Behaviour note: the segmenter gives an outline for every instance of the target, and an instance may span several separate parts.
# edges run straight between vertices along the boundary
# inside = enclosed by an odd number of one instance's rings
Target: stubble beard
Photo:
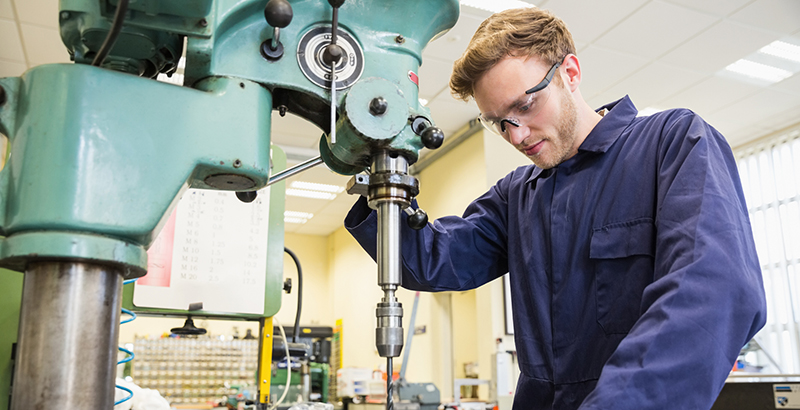
[[[577,111],[575,103],[571,95],[566,90],[562,83],[558,88],[561,98],[560,114],[557,123],[556,131],[557,135],[544,137],[551,146],[549,150],[540,152],[528,157],[538,167],[544,169],[549,169],[558,165],[571,157],[574,143],[576,139],[577,119]]]

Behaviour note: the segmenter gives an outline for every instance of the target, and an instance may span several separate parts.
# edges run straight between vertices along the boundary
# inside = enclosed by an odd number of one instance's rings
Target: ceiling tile
[[[756,86],[722,77],[716,76],[712,76],[690,87],[673,96],[659,102],[660,108],[688,108],[698,113],[702,116],[706,116],[716,111],[733,102],[738,101],[758,91],[760,88]]]
[[[461,15],[457,23],[451,30],[441,37],[429,43],[425,49],[425,54],[437,56],[439,58],[454,61],[462,55],[466,48],[475,31],[483,20],[469,15]]]
[[[287,195],[286,197],[285,210],[290,211],[305,212],[314,214],[318,214],[326,204],[327,200],[305,198]]]
[[[453,62],[439,59],[433,57],[426,52],[423,55],[423,63],[419,69],[420,84],[419,91],[419,97],[430,101],[441,92],[445,92],[449,93],[449,83],[450,75],[452,70]]]
[[[738,101],[713,113],[706,118],[708,122],[715,126],[724,134],[728,132],[735,133],[738,129],[750,126],[757,126],[767,119],[785,111],[790,110],[795,113],[800,111],[800,101],[794,95],[769,89],[765,89]]]
[[[660,59],[667,63],[706,72],[710,74],[722,69],[728,65],[756,51],[780,37],[778,33],[765,31],[752,26],[726,21],[721,22],[686,42]]]
[[[771,132],[773,132],[787,128],[791,126],[796,126],[800,121],[797,114],[800,110],[800,106],[796,105],[793,108],[792,106],[782,107],[786,108],[783,112],[779,112],[766,118],[762,123]]]
[[[339,215],[343,217],[351,209],[353,205],[358,199],[355,195],[350,195],[345,193],[345,194],[338,196],[336,200],[330,202],[320,213],[320,215]]]
[[[27,67],[24,63],[20,62],[7,61],[0,59],[0,78],[5,77],[17,77],[22,75],[27,69]]]
[[[11,0],[0,0],[0,18],[4,18],[14,20],[15,18],[12,7]]]
[[[0,38],[3,38],[0,42],[0,59],[21,62],[25,61],[22,45],[16,23],[12,20],[0,19]]]
[[[464,17],[471,17],[482,21],[487,18],[491,16],[491,12],[485,10],[472,7],[471,6],[461,5],[459,18]]]
[[[297,147],[318,149],[320,137],[323,133],[316,125],[300,117],[293,114],[288,114],[284,117],[280,117],[277,111],[272,111],[272,132],[271,137],[274,144],[293,146]]]
[[[696,72],[665,64],[659,62],[655,62],[632,74],[603,93],[607,100],[603,104],[619,98],[625,95],[629,95],[636,106],[640,109],[648,107],[660,108],[657,103],[674,94],[701,80],[704,76]]]
[[[747,141],[751,140],[756,137],[766,134],[770,132],[769,128],[763,127],[756,127],[751,126],[745,127],[739,129],[734,132],[729,132],[724,135],[730,146],[734,149],[738,146],[743,144]]]
[[[67,50],[62,41],[58,30],[54,28],[49,28],[22,23],[21,28],[23,39],[23,43],[26,50],[29,61],[32,66],[43,64],[56,63],[69,63],[70,59]]]
[[[635,55],[619,52],[592,45],[578,55],[581,65],[582,72],[581,91],[584,98],[588,100],[637,71],[648,63],[648,59],[643,58]]]
[[[350,176],[341,175],[329,170],[326,165],[321,164],[317,166],[306,170],[287,179],[287,183],[290,184],[295,181],[302,181],[319,183],[332,185],[336,185],[341,187],[345,187],[350,178]]]
[[[731,20],[773,31],[777,31],[781,33],[788,34],[796,32],[800,27],[800,1],[794,0],[757,0],[730,16]]]
[[[787,92],[793,93],[799,95],[800,95],[800,74],[796,74],[780,82],[774,84],[769,88]]]
[[[431,111],[431,115],[436,125],[443,130],[456,130],[462,127],[472,119],[477,117],[480,112],[473,99],[467,103],[455,100],[449,94],[444,96],[440,96],[427,104]],[[453,131],[445,131],[445,135],[451,135]]]
[[[596,1],[574,0],[552,0],[540,6],[540,7],[551,11],[565,22],[573,36],[574,40],[582,42],[592,42],[607,31],[611,29],[650,0],[616,0]]]
[[[753,0],[705,0],[701,1],[695,0],[666,0],[672,3],[677,4],[692,9],[719,16],[726,16],[738,10],[747,4],[753,2]]]
[[[663,54],[672,49],[718,20],[718,17],[690,10],[686,8],[654,0],[638,10],[631,16],[614,27],[594,43],[600,46],[632,53],[645,57],[654,58]],[[675,21],[680,21],[680,27],[676,29]]]
[[[19,20],[22,23],[33,24],[57,29],[59,26],[58,16],[59,8],[59,0],[13,0],[15,5]]]

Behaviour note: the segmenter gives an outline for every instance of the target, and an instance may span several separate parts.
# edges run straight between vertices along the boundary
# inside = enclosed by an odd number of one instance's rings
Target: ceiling
[[[581,93],[591,106],[598,107],[628,94],[639,109],[685,107],[694,110],[724,134],[732,145],[736,146],[800,122],[800,74],[768,86],[725,74],[725,67],[756,52],[777,39],[800,45],[800,0],[542,0],[529,3],[552,11],[566,22],[573,34],[583,71]],[[40,64],[70,61],[60,38],[57,20],[58,0],[0,0],[0,77],[21,75],[27,69]],[[433,118],[449,136],[479,114],[474,102],[466,103],[452,99],[447,85],[453,61],[459,57],[477,27],[491,13],[464,6],[457,26],[425,48],[420,69],[420,98],[428,100]],[[314,213],[314,218],[303,224],[286,223],[286,232],[326,236],[341,226],[343,218],[355,198],[341,192],[334,200],[287,197],[286,210]],[[273,141],[285,149],[294,163],[317,155],[317,146],[321,132],[313,125],[290,115],[284,118],[273,115]],[[335,174],[320,166],[288,179],[342,185],[350,178]]]

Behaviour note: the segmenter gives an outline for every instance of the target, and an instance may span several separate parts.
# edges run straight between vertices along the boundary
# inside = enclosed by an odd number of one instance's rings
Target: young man
[[[619,410],[666,409],[710,409],[742,347],[765,322],[765,302],[760,270],[734,158],[723,136],[689,110],[670,110],[647,117],[636,117],[637,110],[627,97],[594,111],[580,95],[581,67],[570,35],[562,20],[540,9],[521,9],[495,14],[480,26],[463,56],[455,64],[450,88],[462,99],[474,97],[481,112],[481,121],[532,160],[534,165],[517,168],[469,206],[462,217],[442,217],[418,232],[403,232],[403,286],[409,289],[435,291],[472,289],[510,272],[516,344],[521,372],[514,403],[514,410],[545,409]],[[375,256],[375,215],[361,198],[344,223],[365,249]]]

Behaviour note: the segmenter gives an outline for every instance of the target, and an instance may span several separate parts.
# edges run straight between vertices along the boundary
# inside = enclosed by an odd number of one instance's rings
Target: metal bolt
[[[61,19],[65,20],[69,18],[70,15],[69,12],[65,11],[62,11],[60,14]]]
[[[236,168],[240,168],[242,166],[242,162],[238,159],[236,159],[233,163],[233,167]]]
[[[202,27],[207,27],[208,23],[206,19],[204,18],[200,20],[199,19],[198,25]]]
[[[286,113],[287,113],[288,107],[285,105],[280,105],[278,106],[279,114],[281,117],[285,117]]]
[[[377,97],[372,99],[369,106],[370,111],[373,116],[383,115],[387,111],[388,105],[387,101],[381,97]]]
[[[5,90],[1,85],[0,88],[0,106],[4,105],[7,99],[6,91]]]
[[[398,35],[395,39],[396,43],[401,44],[403,44],[405,41],[405,39],[403,35]]]
[[[267,382],[266,378],[265,380],[264,378],[263,383],[266,384]]]

